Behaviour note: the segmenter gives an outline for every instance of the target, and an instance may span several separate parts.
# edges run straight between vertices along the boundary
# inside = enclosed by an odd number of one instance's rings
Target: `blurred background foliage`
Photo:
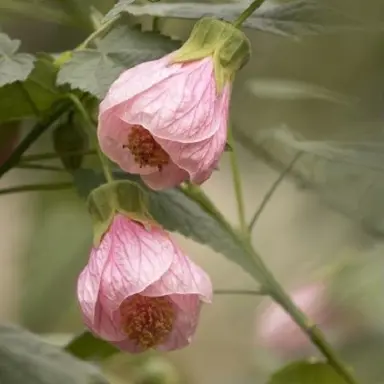
[[[246,29],[253,51],[252,59],[237,76],[233,92],[231,118],[235,130],[243,178],[247,215],[250,219],[273,182],[288,165],[297,153],[302,154],[269,203],[255,227],[253,240],[268,264],[288,288],[297,288],[319,278],[327,283],[330,301],[353,312],[362,321],[351,336],[333,335],[336,347],[356,369],[358,376],[370,383],[380,383],[384,373],[381,357],[384,351],[383,250],[382,237],[384,233],[383,174],[384,165],[383,114],[384,56],[383,52],[384,4],[381,0],[323,0],[326,5],[336,10],[351,22],[344,28],[333,28],[333,19],[319,16],[319,24],[325,26],[320,33],[304,33],[287,37]],[[83,329],[74,296],[77,275],[86,261],[91,241],[91,225],[83,203],[73,191],[0,196],[2,237],[10,244],[1,245],[2,280],[0,294],[0,316],[3,321],[13,320],[61,344]],[[314,350],[281,355],[260,345],[255,324],[267,303],[256,297],[216,296],[213,306],[205,308],[196,339],[190,348],[164,356],[153,354],[139,358],[118,354],[106,362],[105,367],[115,383],[264,383],[271,372],[293,358],[315,356]],[[25,7],[25,0],[0,0],[0,29],[22,42],[22,51],[34,53],[43,51],[55,53],[74,48],[93,30],[88,17],[90,4],[103,15],[113,6],[113,0],[42,0],[28,1],[27,14],[21,14],[18,7]],[[240,269],[209,249],[177,236],[180,242],[194,259],[211,273],[216,288],[254,288],[254,282]],[[203,187],[229,219],[237,220],[228,157],[225,153],[218,173]],[[15,170],[0,181],[0,186],[5,187],[30,180],[55,181],[69,178],[55,172]],[[160,18],[158,25],[163,34],[185,40],[194,21],[174,18]],[[47,133],[28,154],[53,151],[51,133]],[[148,16],[129,16],[129,23],[141,22],[147,29],[151,28],[152,18]],[[94,166],[92,158],[86,158],[87,165]],[[289,24],[294,31],[301,25]],[[263,6],[268,7],[274,2],[269,0]],[[345,316],[346,328],[351,317]],[[57,160],[47,164],[58,165]]]

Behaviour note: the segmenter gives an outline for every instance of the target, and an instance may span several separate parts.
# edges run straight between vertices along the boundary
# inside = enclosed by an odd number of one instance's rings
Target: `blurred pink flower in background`
[[[212,296],[212,286],[208,275],[188,258],[175,244],[167,233],[156,225],[145,227],[141,224],[117,213],[108,231],[104,235],[99,246],[91,251],[89,262],[79,276],[77,290],[78,298],[85,323],[96,335],[112,343],[121,349],[131,352],[141,352],[150,348],[161,350],[172,350],[181,348],[189,344],[196,329],[202,302],[210,303]]]
[[[217,165],[226,143],[228,114],[231,86],[229,82],[218,92],[215,79],[213,58],[209,57],[184,63],[172,63],[172,54],[157,60],[143,63],[124,72],[112,85],[107,95],[100,105],[98,135],[101,148],[106,155],[126,172],[140,174],[143,180],[150,188],[161,189],[173,187],[186,180],[190,180],[194,183],[200,184],[209,178]]]
[[[354,321],[350,322],[348,316],[344,310],[333,304],[327,293],[327,286],[321,282],[316,282],[300,288],[291,292],[291,297],[295,304],[324,332],[331,337],[338,336],[339,341],[348,337],[356,330]],[[256,339],[265,347],[281,355],[286,355],[311,351],[312,345],[308,337],[294,322],[291,318],[280,306],[275,303],[271,303],[262,313],[258,315],[256,326]]]

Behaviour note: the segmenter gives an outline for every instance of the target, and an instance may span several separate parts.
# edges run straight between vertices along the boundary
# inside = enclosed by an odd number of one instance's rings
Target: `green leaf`
[[[114,18],[124,11],[126,7],[134,2],[134,0],[119,0],[117,4],[105,15],[103,22],[106,22]]]
[[[248,252],[247,248],[243,242],[228,226],[204,199],[204,196],[198,194],[199,189],[195,190],[185,191],[181,189],[171,189],[158,192],[152,190],[141,184],[142,187],[148,195],[149,200],[149,213],[166,229],[173,232],[177,232],[202,244],[206,245],[219,252],[238,265],[255,277],[259,277],[258,271],[251,259],[252,257]],[[103,183],[103,179],[100,174],[88,169],[83,169],[74,172],[74,179],[80,195],[86,198],[91,190]],[[114,175],[116,179],[126,179],[138,181],[138,177],[117,171]]]
[[[0,325],[0,372],[1,384],[53,384],[106,384],[107,382],[95,367],[78,360],[57,348],[42,341],[37,336],[14,326]]]
[[[74,52],[72,59],[63,65],[58,75],[57,81],[59,85],[68,84],[74,89],[79,89],[91,93],[99,98],[103,98],[111,84],[118,77],[121,72],[142,62],[156,59],[176,49],[180,46],[180,42],[171,39],[154,32],[142,32],[138,30],[131,29],[126,26],[119,26],[107,34],[99,43],[97,49],[87,49],[82,51]]]
[[[24,81],[28,76],[34,67],[35,57],[29,54],[21,53],[17,53],[21,44],[21,40],[11,40],[5,33],[0,33],[0,87],[1,87],[7,84],[11,84],[17,81]]]
[[[4,121],[15,120],[36,116],[37,113],[42,113],[50,108],[60,95],[59,90],[55,87],[56,75],[56,70],[52,63],[51,59],[44,55],[40,55],[35,64],[34,68],[28,77],[24,82],[17,82],[12,84],[8,84],[0,88],[0,122]]]
[[[255,11],[243,24],[244,27],[252,28],[266,32],[287,36],[304,35],[314,35],[322,33],[337,31],[341,29],[360,29],[364,27],[360,24],[351,21],[345,16],[338,13],[330,8],[328,8],[319,1],[313,0],[295,0],[282,4],[269,6],[265,4]],[[122,4],[119,8],[119,12],[126,12],[136,16],[150,15],[160,17],[169,17],[189,19],[198,19],[205,16],[211,16],[231,21],[238,17],[247,7],[250,3],[244,2],[225,4],[187,3],[156,3],[150,4],[146,3],[142,5],[131,4]],[[377,25],[376,29],[380,29]]]
[[[46,1],[14,0],[0,0],[0,15],[7,14],[12,16],[16,15],[20,15],[23,17],[27,17],[39,20],[51,22],[72,27],[75,26],[75,20],[56,4],[52,4],[54,1]],[[60,3],[64,3],[61,0]]]
[[[383,248],[378,246],[363,252],[353,252],[348,255],[347,263],[341,267],[337,269],[330,286],[330,293],[334,303],[342,308],[349,308],[355,311],[365,323],[369,329],[382,333],[384,329],[383,319],[384,313],[384,303],[382,298],[382,294],[384,287],[384,280],[382,277],[382,273],[384,266],[384,261],[382,256]]]
[[[74,113],[70,113],[69,116],[64,116],[63,118],[53,132],[52,136],[54,149],[58,154],[65,169],[69,171],[73,171],[81,167],[84,157],[83,153],[90,148],[89,147],[88,138],[78,118]],[[67,154],[73,152],[72,156]]]
[[[379,177],[384,171],[384,148],[380,134],[382,127],[381,122],[371,124],[358,122],[357,124],[347,123],[348,132],[338,136],[345,140],[308,140],[292,128],[285,125],[275,128],[268,128],[268,130],[247,132],[240,127],[236,127],[235,138],[256,157],[261,158],[274,168],[281,170],[285,168],[292,157],[299,151],[303,153],[290,174],[299,184],[312,189],[330,207],[344,214],[358,223],[364,231],[377,236],[384,234],[384,207],[382,198],[384,187],[383,178]],[[360,133],[357,139],[348,140],[348,136],[355,134],[357,129]],[[345,128],[335,125],[335,131]],[[313,131],[308,131],[307,135],[312,135]]]
[[[85,29],[90,33],[93,31],[93,26],[92,21],[90,17],[91,11],[91,5],[89,0],[84,0],[80,1],[76,0],[57,1],[56,8],[62,8],[66,14],[70,16],[73,22],[78,26],[80,26]]]
[[[278,5],[262,8],[244,23],[246,27],[258,29],[262,31],[285,36],[297,36],[314,35],[339,32],[345,30],[362,30],[372,28],[377,30],[382,28],[379,24],[375,26],[364,25],[357,21],[324,4],[321,0],[293,0]]]
[[[338,375],[335,371],[329,364],[320,362],[312,363],[305,361],[291,363],[271,376],[271,378],[267,384],[346,384],[346,381]]]
[[[318,85],[308,83],[300,81],[274,78],[255,78],[248,81],[248,86],[252,94],[260,98],[284,100],[297,100],[318,99],[346,105],[350,105],[354,102],[353,98],[333,91]]]
[[[89,331],[85,331],[75,338],[69,342],[65,348],[66,351],[76,357],[83,360],[90,360],[95,361],[105,359],[119,352],[117,348],[105,341],[96,337]]]

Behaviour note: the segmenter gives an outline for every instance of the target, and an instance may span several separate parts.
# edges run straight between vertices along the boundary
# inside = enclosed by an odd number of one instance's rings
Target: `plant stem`
[[[215,291],[214,289],[214,294],[231,295],[242,295],[261,296],[266,294],[266,292],[265,291],[261,289],[257,290],[240,290],[220,289],[216,289]]]
[[[292,169],[294,165],[300,157],[302,153],[300,152],[298,153],[297,153],[293,159],[284,170],[283,170],[267,192],[262,201],[259,207],[255,213],[248,227],[248,232],[251,232],[254,226],[257,221],[275,192],[281,183],[284,179],[289,173]]]
[[[238,28],[241,27],[241,26],[246,19],[251,16],[254,11],[261,6],[264,1],[265,0],[254,0],[240,15],[233,23],[234,26]]]
[[[20,163],[24,163],[43,160],[50,160],[59,158],[64,157],[69,157],[73,155],[96,155],[98,151],[94,150],[90,149],[91,150],[81,151],[70,151],[59,155],[55,152],[39,154],[28,155],[24,156],[20,159]]]
[[[39,170],[52,171],[63,172],[67,172],[64,168],[60,167],[53,166],[41,164],[34,164],[28,163],[26,164],[20,163],[16,165],[17,168],[24,169]]]
[[[307,335],[337,373],[349,384],[358,384],[351,371],[347,368],[334,351],[327,341],[321,330],[295,305],[290,297],[284,290],[266,266],[261,258],[251,245],[249,245],[249,250],[252,255],[254,261],[258,268],[263,279],[263,284],[268,288],[270,296],[288,313],[295,322]]]
[[[247,225],[245,217],[244,202],[242,189],[242,185],[237,158],[234,139],[233,138],[232,127],[230,126],[228,130],[228,142],[232,149],[229,153],[232,173],[234,187],[237,205],[238,216],[241,230],[244,235],[247,231]]]
[[[113,181],[113,176],[107,159],[101,150],[97,141],[96,136],[95,127],[92,121],[83,105],[79,99],[74,94],[69,94],[68,96],[72,101],[76,108],[83,118],[91,139],[94,143],[98,156],[100,160],[105,178],[108,183]]]
[[[120,17],[120,15],[118,15],[101,25],[99,29],[96,30],[92,33],[79,45],[72,51],[66,51],[60,54],[54,61],[54,65],[59,68],[64,64],[72,58],[73,51],[80,51],[86,49],[88,45],[101,35],[107,31]]]
[[[92,42],[97,38],[104,33],[119,19],[119,15],[109,20],[100,26],[100,28],[96,30],[85,39],[84,42],[79,45],[76,49],[76,50],[80,50],[84,49]]]
[[[38,117],[40,116],[40,112],[35,103],[26,89],[23,83],[24,82],[18,81],[16,84],[18,85],[25,98],[29,104],[35,116]]]
[[[201,208],[210,213],[227,232],[230,237],[244,250],[244,255],[248,257],[250,262],[248,272],[262,285],[262,291],[269,294],[291,317],[294,321],[307,335],[337,373],[349,384],[359,384],[353,375],[336,354],[326,340],[323,334],[292,301],[292,300],[269,270],[258,253],[254,249],[249,238],[246,238],[236,231],[231,225],[222,215],[216,215],[213,213],[217,210],[210,207],[215,205],[201,190],[200,194],[204,196],[202,200],[200,195],[196,200],[193,193],[189,194],[187,189],[182,191],[202,207]],[[201,201],[208,201],[209,211],[205,207],[207,203],[201,205]]]
[[[14,150],[7,160],[0,166],[0,178],[13,167],[19,163],[22,155],[59,117],[68,109],[69,103],[62,103],[55,109],[53,113],[49,115],[46,119],[41,122],[37,123],[34,127],[29,133],[20,143]]]
[[[69,105],[67,102],[63,102],[45,119],[37,123],[31,131],[15,149],[10,156],[0,167],[0,178],[13,167],[19,163],[22,155],[51,125],[65,113]],[[83,49],[91,42],[110,27],[120,16],[117,16],[101,26],[101,28],[91,34],[77,49]],[[71,95],[70,98],[77,108],[80,108],[79,111],[88,122],[92,123],[86,111],[77,97]],[[106,163],[104,160],[103,156],[100,156],[100,150],[98,150],[100,158],[102,162],[105,175],[106,175],[108,181],[112,174],[105,168]],[[56,59],[55,63],[61,63],[66,61],[67,52],[66,52]],[[14,0],[13,1],[9,4],[14,4]]]
[[[23,185],[12,187],[1,189],[0,190],[0,195],[1,195],[24,192],[39,191],[54,191],[61,190],[70,189],[74,186],[72,182],[61,182],[63,183],[45,184],[35,184]]]

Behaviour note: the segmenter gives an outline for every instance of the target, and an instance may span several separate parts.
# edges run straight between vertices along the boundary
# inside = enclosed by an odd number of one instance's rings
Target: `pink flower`
[[[124,72],[112,85],[107,95],[100,105],[98,135],[101,148],[106,155],[126,172],[140,174],[144,182],[153,189],[161,189],[174,187],[187,179],[199,185],[209,178],[217,165],[226,144],[228,112],[231,86],[229,81],[219,93],[216,84],[214,69],[214,62],[211,56],[198,60],[181,63],[172,63],[172,54],[157,60],[143,63]]]
[[[280,353],[288,353],[301,351],[310,348],[311,343],[305,334],[279,305],[272,303],[262,314],[258,322],[256,331],[258,340],[259,338],[263,345]],[[320,282],[303,287],[293,292],[291,297],[295,304],[313,321],[323,330],[328,330],[335,319],[335,312],[330,304],[326,294],[326,286]]]
[[[161,350],[172,350],[181,348],[189,344],[196,329],[202,302],[211,303],[212,287],[208,275],[188,258],[175,244],[166,232],[154,225],[149,228],[122,215],[117,213],[108,231],[104,235],[99,246],[91,251],[89,262],[79,276],[77,290],[78,298],[85,323],[96,335],[129,352],[140,352],[150,348]]]

